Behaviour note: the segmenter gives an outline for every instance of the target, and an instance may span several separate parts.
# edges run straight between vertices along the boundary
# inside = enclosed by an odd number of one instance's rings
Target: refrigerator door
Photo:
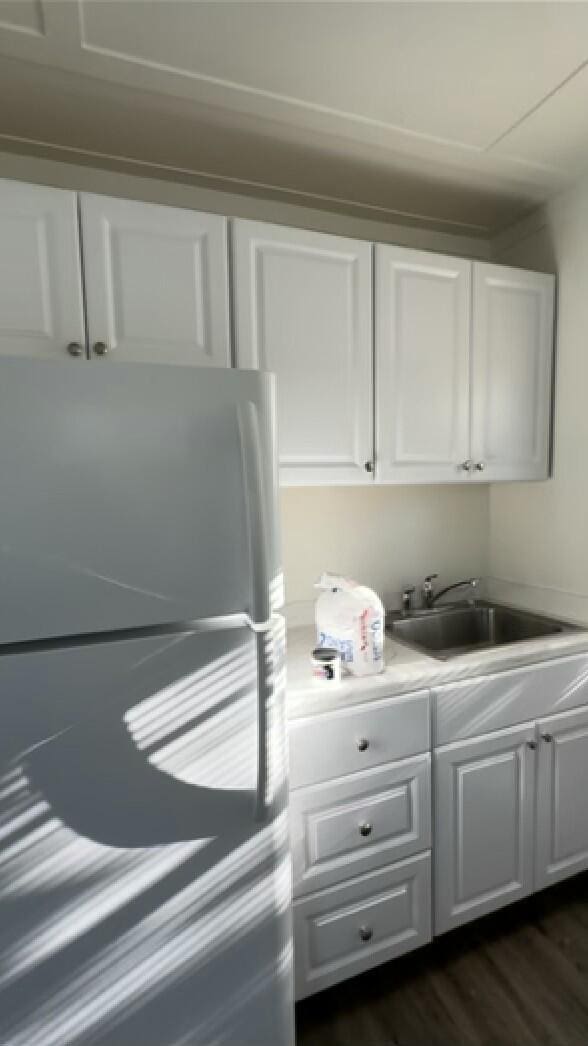
[[[265,635],[268,671],[265,685],[270,697],[265,717],[269,736],[265,818],[258,820],[258,640],[249,629],[88,644],[0,658],[0,1042],[18,1046],[119,1046],[123,1043],[166,1046],[250,1043],[259,1046],[293,1046],[292,958],[283,717],[283,678],[280,624]]]
[[[264,623],[283,600],[276,528],[276,477],[274,435],[273,378],[257,373],[156,365],[76,366],[66,363],[3,359],[0,366],[0,644],[242,614]]]

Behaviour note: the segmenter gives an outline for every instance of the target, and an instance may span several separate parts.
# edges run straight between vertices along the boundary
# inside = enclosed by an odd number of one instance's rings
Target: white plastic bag
[[[343,577],[325,573],[321,577],[316,587],[324,590],[317,600],[315,609],[318,643],[322,646],[334,647],[339,650],[343,664],[352,674],[360,676],[381,672],[384,668],[383,646],[384,626],[384,606],[374,591]]]

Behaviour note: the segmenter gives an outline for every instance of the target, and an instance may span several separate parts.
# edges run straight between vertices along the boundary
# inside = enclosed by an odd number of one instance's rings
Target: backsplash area
[[[388,609],[398,606],[400,589],[410,583],[419,585],[425,573],[438,572],[440,585],[471,575],[485,576],[487,569],[488,521],[488,486],[442,486],[290,488],[281,489],[280,499],[283,558],[286,592],[286,615],[290,625],[310,623],[314,618],[315,582],[323,570],[343,573],[375,589]]]

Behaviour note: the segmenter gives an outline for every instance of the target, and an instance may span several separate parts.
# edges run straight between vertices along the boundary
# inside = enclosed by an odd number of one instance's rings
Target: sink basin
[[[551,618],[498,604],[480,601],[474,605],[444,606],[416,612],[408,617],[391,615],[387,620],[386,631],[390,636],[439,659],[446,660],[457,655],[521,641],[578,631],[576,626]]]

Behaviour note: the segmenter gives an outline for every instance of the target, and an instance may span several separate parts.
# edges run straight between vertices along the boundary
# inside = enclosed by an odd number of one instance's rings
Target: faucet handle
[[[439,578],[438,573],[433,573],[428,575],[424,579],[424,586],[430,587],[433,581]]]
[[[410,612],[412,603],[412,597],[415,592],[415,585],[404,587],[401,594],[402,608],[404,613]]]

